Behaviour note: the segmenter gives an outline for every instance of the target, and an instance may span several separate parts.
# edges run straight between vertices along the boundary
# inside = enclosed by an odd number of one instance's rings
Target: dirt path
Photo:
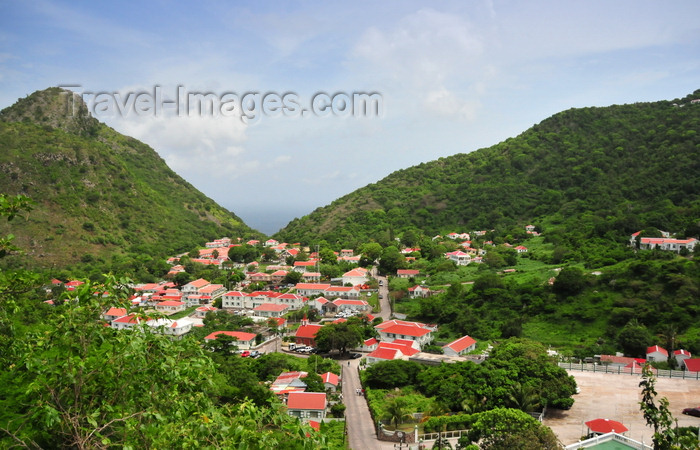
[[[550,410],[543,424],[550,426],[564,445],[575,443],[587,430],[583,423],[596,418],[605,418],[620,421],[629,429],[627,436],[633,439],[647,444],[651,444],[652,431],[646,424],[639,409],[639,402],[641,398],[640,376],[606,374],[570,371],[569,373],[574,376],[581,392],[574,396],[575,402],[571,409],[567,411]],[[700,418],[682,415],[682,409],[700,405],[700,381],[694,380],[662,379],[657,379],[656,388],[658,394],[657,399],[664,397],[668,398],[671,412],[678,421],[678,426],[700,426]]]

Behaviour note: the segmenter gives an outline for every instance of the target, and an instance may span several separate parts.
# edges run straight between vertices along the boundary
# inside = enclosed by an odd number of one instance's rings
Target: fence
[[[640,376],[642,372],[642,366],[624,367],[620,365],[594,364],[587,363],[585,364],[576,364],[568,362],[559,362],[559,367],[572,371],[586,371],[598,373],[604,373],[625,375]],[[653,373],[659,378],[668,378],[681,379],[700,380],[700,372],[693,372],[674,370],[661,370],[652,368]]]
[[[428,441],[436,440],[440,437],[445,439],[460,438],[464,432],[465,434],[469,430],[455,430],[451,431],[446,431],[438,433],[439,432],[432,433],[418,434],[418,439],[423,442]]]

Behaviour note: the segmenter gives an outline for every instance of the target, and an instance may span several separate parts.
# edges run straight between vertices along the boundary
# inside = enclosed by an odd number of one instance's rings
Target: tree
[[[655,388],[656,379],[649,364],[645,364],[642,369],[642,380],[639,385],[642,389],[642,399],[639,403],[640,409],[648,426],[652,427],[654,430],[653,440],[654,450],[689,449],[697,449],[697,439],[685,437],[681,437],[673,426],[675,420],[669,409],[669,401],[665,397],[660,399],[657,406],[655,399],[657,395]]]
[[[325,247],[320,249],[319,254],[320,259],[322,263],[330,265],[337,265],[337,257],[335,253],[329,247]]]
[[[283,282],[289,284],[295,284],[295,285],[300,282],[303,277],[302,273],[294,270],[292,270],[286,273]]]
[[[232,247],[228,250],[228,256],[231,261],[239,263],[244,263],[246,264],[256,260],[260,253],[259,247],[249,245],[245,243],[245,245],[236,246]]]
[[[626,355],[637,357],[645,355],[647,349],[652,343],[654,339],[648,329],[636,319],[631,319],[620,331],[617,340]]]
[[[395,360],[391,361],[384,361],[371,365],[365,372],[366,382],[370,387],[378,389],[391,389],[416,384],[417,375],[422,371],[423,366],[416,362],[400,360]]]
[[[346,322],[326,325],[319,329],[315,337],[315,341],[319,350],[325,352],[333,350],[338,350],[342,353],[346,353],[349,348],[354,348],[363,342],[362,330],[359,326],[350,324]]]
[[[572,296],[577,294],[582,291],[585,286],[585,278],[583,272],[579,267],[568,266],[563,268],[555,279],[553,286],[553,290],[558,293],[565,296]]]
[[[375,262],[380,256],[382,252],[382,246],[377,243],[366,243],[359,248],[359,252],[361,255],[360,266],[367,267],[374,264]]]
[[[384,249],[381,254],[379,265],[379,269],[384,273],[395,273],[399,269],[403,268],[405,261],[405,257],[399,251],[395,246],[389,246]]]
[[[408,402],[404,397],[396,396],[391,398],[388,402],[386,406],[386,417],[390,423],[394,423],[395,428],[402,424],[405,419],[411,417],[411,415],[408,411]]]
[[[479,444],[479,449],[500,450],[520,449],[535,450],[562,449],[561,445],[550,428],[545,426],[525,412],[515,409],[498,408],[475,414],[476,419],[464,439],[460,439],[460,444],[465,445],[470,442]]]
[[[6,194],[0,194],[0,217],[7,217],[8,222],[12,221],[15,217],[19,215],[21,211],[31,211],[33,202],[27,197],[22,195],[18,195],[14,197],[7,196]],[[14,237],[11,233],[10,235],[3,237],[0,236],[0,258],[2,258],[11,252],[17,252],[21,250],[12,244]]]

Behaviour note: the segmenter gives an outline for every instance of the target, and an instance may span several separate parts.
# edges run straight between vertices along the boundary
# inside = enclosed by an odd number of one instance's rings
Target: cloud
[[[143,117],[128,117],[117,120],[113,125],[124,133],[150,144],[155,148],[175,172],[201,175],[206,174],[216,177],[234,177],[238,171],[257,169],[259,163],[245,159],[246,126],[237,119],[216,117],[179,117],[175,116]]]

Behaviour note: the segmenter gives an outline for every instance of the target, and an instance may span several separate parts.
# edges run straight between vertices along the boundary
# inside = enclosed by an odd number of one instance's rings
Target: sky
[[[519,134],[553,114],[574,107],[602,106],[685,97],[700,87],[700,1],[434,1],[335,2],[329,1],[275,2],[204,0],[196,2],[142,1],[98,2],[76,1],[0,2],[0,107],[10,106],[19,98],[51,86],[72,86],[90,105],[95,116],[118,131],[148,143],[184,179],[255,228],[271,235],[292,220],[400,169],[439,158],[487,147]],[[182,100],[195,93],[212,93],[217,107],[202,114]],[[355,93],[378,94],[377,107],[366,114],[349,108]],[[158,112],[156,86],[165,102]]]

